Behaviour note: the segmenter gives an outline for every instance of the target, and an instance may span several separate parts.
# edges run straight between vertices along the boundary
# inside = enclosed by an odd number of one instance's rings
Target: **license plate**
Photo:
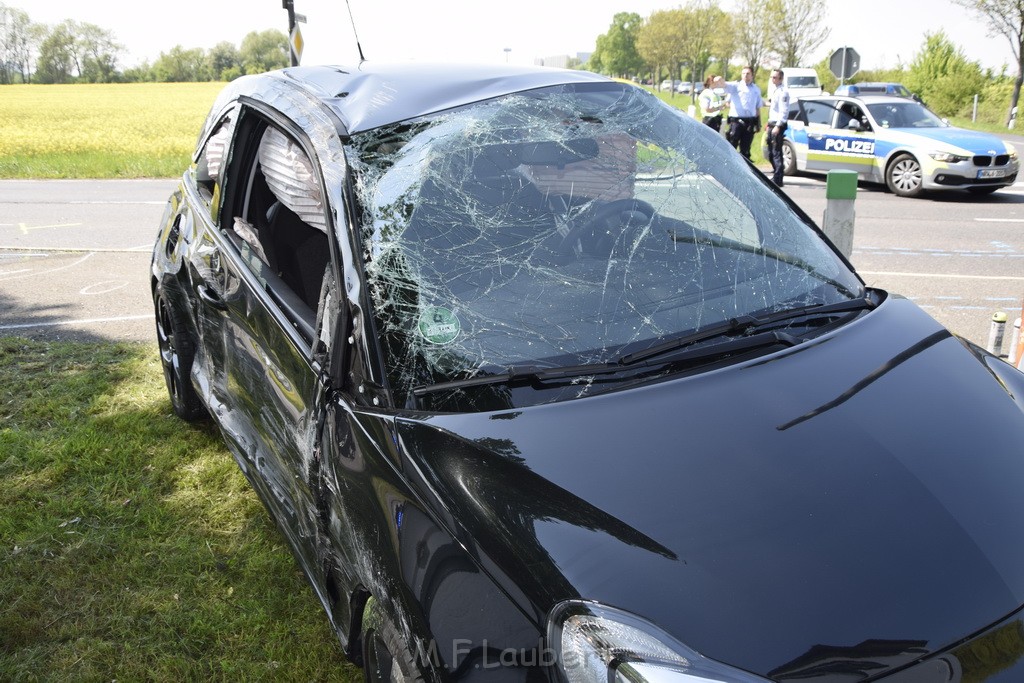
[[[1005,176],[1005,171],[1000,169],[986,169],[984,170],[980,170],[977,177],[980,179],[989,178],[1000,178]]]

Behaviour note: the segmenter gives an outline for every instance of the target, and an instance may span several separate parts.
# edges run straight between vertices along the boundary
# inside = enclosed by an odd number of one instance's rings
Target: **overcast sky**
[[[374,61],[506,61],[528,65],[538,57],[593,51],[595,38],[606,31],[615,13],[626,9],[647,17],[652,11],[681,6],[683,0],[517,0],[512,3],[494,3],[483,0],[349,0],[365,57]],[[145,60],[152,61],[175,45],[209,48],[224,39],[237,45],[248,31],[287,27],[287,15],[280,0],[176,0],[164,6],[101,1],[63,0],[1,0],[26,11],[34,22],[52,24],[67,18],[93,23],[112,31],[127,51],[121,66],[133,66]],[[924,42],[924,33],[942,30],[969,58],[996,70],[1006,63],[1014,74],[1012,51],[1004,37],[989,38],[984,23],[948,0],[825,0],[831,35],[805,65],[811,65],[845,44],[853,47],[862,55],[862,68],[893,67],[900,61],[907,65]],[[344,0],[295,0],[296,11],[307,16],[308,22],[300,26],[305,42],[302,64],[340,64],[359,60]],[[732,0],[721,0],[722,9],[732,10]]]

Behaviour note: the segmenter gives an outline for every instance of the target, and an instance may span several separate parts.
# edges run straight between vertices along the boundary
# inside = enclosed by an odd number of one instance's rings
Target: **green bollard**
[[[826,190],[827,205],[824,213],[823,230],[840,252],[849,260],[852,253],[855,216],[854,203],[856,196],[858,175],[855,171],[845,170],[833,170],[828,172]]]

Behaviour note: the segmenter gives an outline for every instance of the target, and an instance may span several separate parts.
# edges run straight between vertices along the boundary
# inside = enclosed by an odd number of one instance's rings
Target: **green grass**
[[[188,426],[172,415],[153,346],[83,343],[47,343],[0,336],[0,560],[0,681],[70,680],[357,680],[362,673],[346,662],[323,611],[278,532],[211,425]]]
[[[695,99],[691,100],[691,95],[686,94],[662,92],[647,86],[643,86],[657,97],[667,103],[685,112],[688,111],[688,107],[693,103],[699,115],[699,106]],[[751,160],[753,164],[763,169],[771,169],[770,163],[764,157],[761,150],[764,133],[762,128],[762,132],[755,135],[751,147]]]
[[[58,153],[4,156],[0,158],[0,179],[55,179],[78,178],[104,179],[119,178],[166,178],[180,176],[190,163],[190,152],[169,155],[141,154],[119,154],[91,151],[83,151],[75,153]]]

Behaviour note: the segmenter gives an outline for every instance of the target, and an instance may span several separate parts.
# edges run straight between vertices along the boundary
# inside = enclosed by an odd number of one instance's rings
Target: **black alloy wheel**
[[[416,664],[416,659],[396,625],[385,613],[376,600],[371,597],[364,610],[363,633],[362,639],[364,675],[367,683],[423,683],[424,676]]]
[[[157,340],[162,368],[173,410],[184,421],[196,421],[206,417],[206,411],[191,382],[190,373],[194,357],[194,347],[180,317],[162,293],[158,292],[155,298]]]

